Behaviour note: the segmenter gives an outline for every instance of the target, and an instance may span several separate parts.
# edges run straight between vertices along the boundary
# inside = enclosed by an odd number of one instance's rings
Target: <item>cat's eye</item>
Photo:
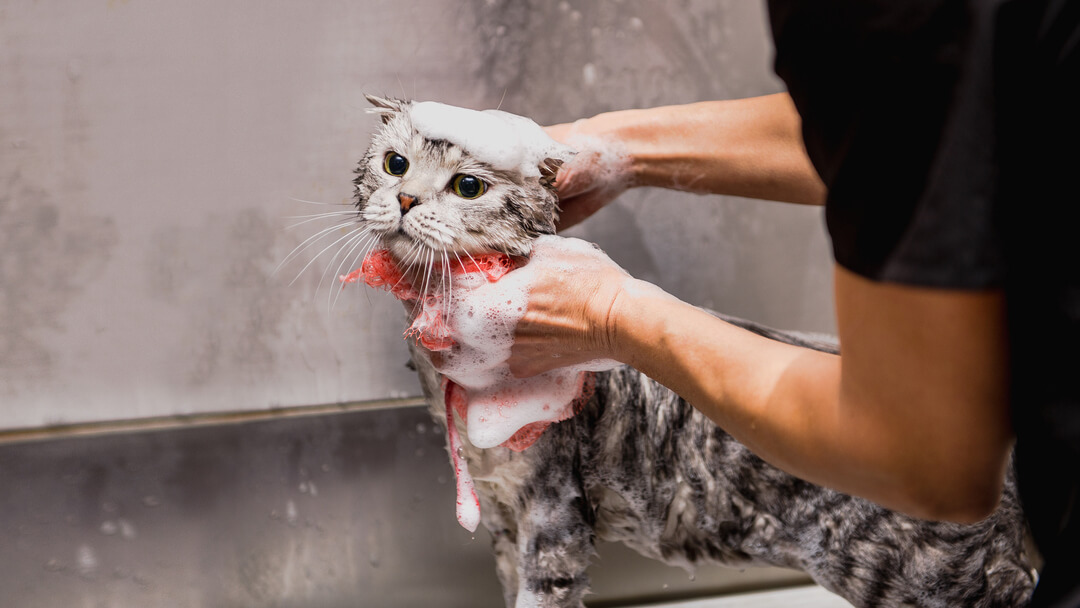
[[[474,176],[463,174],[457,174],[452,181],[452,188],[455,194],[466,199],[473,199],[477,198],[486,192],[487,186],[483,181]]]
[[[389,152],[384,159],[384,170],[389,174],[395,176],[401,176],[405,174],[409,166],[409,162],[406,158],[395,152]]]

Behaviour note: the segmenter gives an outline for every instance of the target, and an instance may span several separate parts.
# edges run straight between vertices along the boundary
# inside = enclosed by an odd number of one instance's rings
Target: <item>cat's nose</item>
[[[404,193],[399,193],[397,196],[400,206],[401,214],[404,215],[413,207],[419,204],[417,197]]]

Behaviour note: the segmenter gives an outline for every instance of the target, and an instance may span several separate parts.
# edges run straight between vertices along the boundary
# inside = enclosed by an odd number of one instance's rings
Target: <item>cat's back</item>
[[[861,605],[978,606],[1024,606],[1035,582],[1024,544],[1024,524],[1011,474],[998,509],[985,521],[970,525],[921,521],[859,499],[803,481],[769,465],[668,389],[629,367],[595,374],[592,401],[577,419],[584,483],[596,513],[595,531],[601,540],[624,542],[641,553],[673,565],[692,567],[710,562],[729,566],[768,565],[803,569],[819,583]]]

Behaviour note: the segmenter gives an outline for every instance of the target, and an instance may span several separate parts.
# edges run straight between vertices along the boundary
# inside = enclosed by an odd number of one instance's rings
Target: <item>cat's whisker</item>
[[[395,285],[391,287],[391,291],[395,290],[404,280],[412,281],[413,269],[416,261],[422,253],[421,248],[414,248],[409,254],[409,260],[403,261],[403,267],[401,276]],[[415,317],[417,312],[416,304],[415,302],[410,316]]]
[[[293,249],[277,266],[270,276],[273,276],[289,263],[328,234],[334,231],[354,224],[354,221],[347,221],[323,229],[313,235],[308,237]]]
[[[364,227],[360,227],[356,230],[351,231],[345,236],[350,236],[333,254],[320,276],[320,279],[316,287],[316,296],[321,290],[323,285],[326,280],[327,274],[341,253],[348,248],[363,239],[369,229]],[[334,291],[330,289],[330,295]]]
[[[361,233],[355,240],[348,252],[344,255],[333,276],[335,277],[342,277],[343,268],[347,268],[346,263],[349,259],[350,255],[359,248],[362,249],[366,241],[373,236],[369,228]],[[339,289],[331,289],[328,295],[328,311],[332,311],[336,306],[337,302],[346,284],[342,284]]]
[[[407,275],[411,281],[414,277],[418,279],[417,275],[418,273],[415,269],[422,259],[425,251],[418,246],[410,257],[410,261],[407,266]],[[415,318],[422,310],[424,295],[422,292],[418,292],[418,296],[412,307],[410,317]],[[417,286],[414,283],[414,288]]]
[[[420,297],[417,301],[420,306],[420,312],[423,312],[423,304],[429,296],[429,284],[432,260],[434,252],[428,248],[426,256],[422,259],[424,260],[422,271],[423,278],[421,282]]]
[[[303,220],[287,226],[284,229],[289,230],[294,229],[300,226],[326,218],[352,215],[356,215],[356,211],[349,210],[351,211],[328,212],[330,213],[319,214],[308,216],[289,216],[283,219],[300,219]]]
[[[288,197],[293,201],[307,204],[323,206],[340,206],[347,205],[352,206],[352,203],[332,203],[312,201],[297,198],[293,197]]]
[[[480,268],[480,266],[468,251],[464,251],[465,255],[469,258],[472,263],[474,268]]]
[[[425,270],[424,291],[426,295],[429,291],[430,283],[434,262],[434,257],[435,253],[434,250],[429,250],[427,258],[427,262]]]
[[[445,295],[447,302],[446,310],[448,311],[452,310],[453,301],[452,282],[452,272],[446,250],[441,251],[443,264],[442,265],[443,278],[440,282],[441,286],[445,284]]]
[[[338,244],[347,239],[352,237],[357,231],[363,229],[358,227],[339,238],[323,249],[307,263],[290,283],[290,286],[297,281],[309,267],[325,253]]]
[[[358,213],[358,211],[354,209],[342,210],[298,215],[288,216],[284,216],[284,219],[294,219],[317,218],[328,217],[342,215],[353,215]]]
[[[355,268],[359,259],[360,261],[372,247],[377,239],[377,235],[368,234],[363,236],[357,240],[348,254],[342,258],[342,262],[339,266],[336,275],[340,282],[344,275],[342,273],[343,269]],[[339,299],[347,287],[347,283],[342,282],[337,289],[330,289],[333,296],[333,301],[329,306],[330,311],[334,310]],[[346,265],[347,256],[356,250],[356,255],[352,257],[352,262]]]

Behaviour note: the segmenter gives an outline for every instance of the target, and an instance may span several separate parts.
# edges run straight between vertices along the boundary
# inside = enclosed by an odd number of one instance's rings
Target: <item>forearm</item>
[[[978,486],[1001,478],[992,448],[988,463],[971,464],[966,459],[971,452],[987,452],[986,446],[965,446],[955,439],[976,432],[966,423],[942,413],[962,409],[962,404],[947,403],[945,408],[932,399],[896,404],[843,390],[841,357],[772,341],[723,322],[652,287],[635,282],[620,295],[609,317],[609,339],[617,359],[627,362],[678,393],[765,460],[805,480],[864,497],[884,505],[919,516],[962,520],[979,518],[992,505],[1001,488]]]
[[[832,468],[834,458],[815,444],[831,446],[824,438],[830,435],[839,388],[839,357],[772,341],[727,323],[702,310],[675,299],[652,286],[632,280],[612,308],[609,340],[616,358],[632,366],[671,389],[767,461],[802,478],[834,486],[843,484],[821,470]]]
[[[823,204],[825,189],[807,156],[802,142],[800,118],[787,93],[753,98],[708,102],[602,114],[589,120],[598,121],[597,127],[611,132],[632,158],[633,184],[797,203]]]

